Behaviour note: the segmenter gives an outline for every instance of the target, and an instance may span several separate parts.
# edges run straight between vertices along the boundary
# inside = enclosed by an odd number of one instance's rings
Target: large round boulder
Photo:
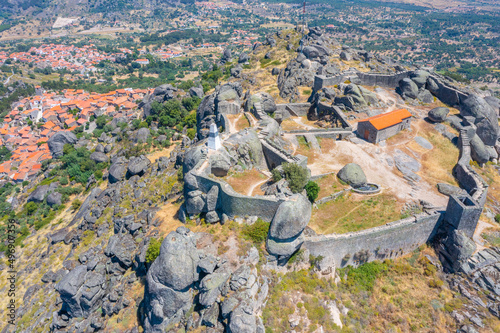
[[[417,70],[413,72],[410,75],[411,80],[420,88],[425,86],[428,78],[429,78],[430,75],[429,72],[422,70]]]
[[[149,159],[143,155],[142,155],[138,157],[134,157],[130,159],[128,164],[127,171],[129,176],[137,175],[141,175],[142,176],[147,170],[151,163]]]
[[[244,52],[242,52],[239,56],[238,63],[244,63],[249,61],[250,59],[248,53]]]
[[[367,180],[366,176],[361,167],[357,164],[353,163],[350,163],[346,165],[338,172],[337,177],[344,182],[355,188],[366,184]]]
[[[98,152],[96,151],[90,155],[90,159],[96,162],[97,163],[105,163],[109,161],[109,159],[107,155],[102,152]]]
[[[150,132],[148,128],[140,128],[137,132],[135,142],[138,143],[143,143],[147,142],[147,140],[150,134]]]
[[[198,264],[200,260],[200,254],[197,248],[197,243],[199,234],[193,233],[188,229],[184,227],[180,227],[175,231],[171,232],[163,241],[160,248],[160,253],[147,272],[145,294],[144,300],[145,306],[145,325],[146,331],[168,331],[167,327],[172,324],[179,321],[181,318],[192,306],[193,296],[191,288],[199,278]]]
[[[399,87],[401,96],[404,98],[409,98],[416,99],[418,96],[418,87],[415,82],[408,78],[405,78],[399,82]]]
[[[471,154],[472,159],[477,162],[481,164],[488,162],[490,158],[490,154],[483,142],[478,135],[474,135],[472,139],[470,140]]]
[[[109,172],[108,179],[110,183],[115,183],[120,181],[124,179],[127,172],[127,167],[125,164],[121,163],[113,163],[109,169]]]
[[[270,94],[262,92],[261,93],[257,93],[252,95],[247,101],[245,107],[246,111],[251,111],[256,103],[259,103],[261,107],[261,110],[269,114],[274,113],[277,109],[276,104],[273,98]]]
[[[53,157],[59,157],[63,155],[63,149],[65,144],[74,144],[78,141],[75,134],[69,131],[60,131],[50,137],[47,143],[50,151]]]
[[[46,200],[48,205],[50,206],[59,205],[62,203],[62,194],[54,191],[48,195]]]
[[[449,109],[445,107],[438,107],[429,111],[428,116],[431,121],[440,123],[441,122],[445,121],[447,116],[449,113]]]
[[[309,222],[311,215],[311,203],[303,194],[296,194],[288,200],[280,204],[271,223],[269,231],[269,237],[275,240],[289,240],[294,238],[301,234]]]

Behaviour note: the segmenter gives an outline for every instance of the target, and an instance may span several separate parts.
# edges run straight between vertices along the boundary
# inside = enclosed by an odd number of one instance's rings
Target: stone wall
[[[269,169],[271,170],[275,168],[284,163],[295,163],[307,169],[307,158],[301,155],[293,156],[284,151],[280,150],[273,146],[265,140],[261,140],[263,152]]]
[[[320,90],[324,87],[337,85],[346,81],[349,77],[345,75],[340,75],[331,77],[327,77],[323,75],[316,75],[314,78],[313,88],[315,92]]]
[[[409,72],[403,72],[395,74],[390,75],[386,74],[374,73],[365,73],[357,72],[357,79],[353,79],[352,82],[360,85],[375,86],[385,87],[389,87],[393,88],[398,86],[400,80],[404,79],[409,77]]]
[[[471,155],[471,150],[469,140],[466,129],[462,129],[460,132],[459,144],[460,154],[459,160],[454,170],[454,174],[460,185],[463,188],[470,194],[472,198],[478,202],[482,208],[486,202],[488,185],[470,166]]]
[[[275,111],[281,113],[281,117],[282,119],[286,119],[292,116],[307,116],[308,113],[312,105],[309,103],[289,103],[285,104],[276,104],[277,110]]]
[[[356,265],[362,262],[377,260],[382,260],[388,258],[394,258],[410,252],[433,238],[442,220],[444,212],[439,212],[431,215],[424,214],[417,216],[389,223],[385,225],[358,232],[342,234],[335,234],[307,237],[305,239],[303,247],[308,249],[313,256],[322,256],[329,265],[333,265],[338,268],[344,267],[348,265]]]
[[[229,184],[208,177],[204,175],[194,172],[193,174],[197,179],[199,187],[202,192],[207,193],[214,186],[219,187],[219,193],[217,205],[217,209],[229,216],[228,217],[233,218],[236,216],[257,216],[266,221],[270,222],[274,216],[278,207],[283,201],[276,199],[273,197],[266,197],[262,196],[258,197],[246,196],[235,192]]]
[[[352,132],[352,127],[343,111],[339,108],[335,106],[331,106],[326,104],[322,102],[319,102],[317,106],[317,114],[320,115],[326,114],[330,115],[334,115],[336,119],[340,122],[343,129],[346,130],[351,130]]]

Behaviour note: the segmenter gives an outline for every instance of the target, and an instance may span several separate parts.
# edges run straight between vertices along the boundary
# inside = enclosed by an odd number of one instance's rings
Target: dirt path
[[[485,249],[484,242],[484,240],[481,235],[485,229],[490,228],[495,226],[488,222],[479,220],[475,231],[473,236],[473,240],[474,240],[477,246],[476,252],[480,251],[484,249]]]
[[[377,183],[385,189],[392,191],[400,200],[409,201],[420,199],[425,200],[436,206],[445,206],[447,203],[447,198],[437,193],[434,189],[434,185],[429,184],[423,178],[418,184],[418,189],[414,189],[399,173],[396,168],[388,165],[386,160],[387,154],[383,153],[380,147],[366,144],[362,145],[357,144],[347,141],[336,141],[334,147],[329,147],[329,151],[322,146],[323,155],[312,164],[308,165],[311,171],[312,175],[316,175],[331,172],[338,172],[345,165],[349,163],[358,163],[364,171],[369,182]]]
[[[268,181],[268,179],[266,179],[258,183],[253,184],[248,190],[247,194],[248,196],[252,196],[255,189],[257,187]]]
[[[291,119],[296,123],[301,126],[305,128],[304,129],[308,130],[317,129],[314,126],[308,125],[303,122],[301,117],[292,117]]]

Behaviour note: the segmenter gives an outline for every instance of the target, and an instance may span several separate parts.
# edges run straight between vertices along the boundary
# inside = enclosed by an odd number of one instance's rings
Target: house
[[[145,59],[138,59],[134,62],[138,62],[136,63],[143,65],[147,65],[149,64],[149,60],[144,58]]]
[[[407,109],[400,109],[371,117],[358,122],[357,132],[359,136],[372,143],[376,143],[383,141],[396,134],[402,130],[410,128],[410,124],[412,115]]]

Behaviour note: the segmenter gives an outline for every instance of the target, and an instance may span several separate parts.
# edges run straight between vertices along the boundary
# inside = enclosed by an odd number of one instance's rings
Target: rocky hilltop
[[[62,132],[49,138],[48,146],[55,159],[34,183],[12,197],[11,204],[21,212],[26,202],[60,206],[62,198],[53,170],[73,148],[88,151],[90,160],[108,165],[101,177],[90,176],[81,195],[72,196],[72,208],[62,207],[57,219],[26,238],[18,254],[20,290],[23,295],[17,314],[19,319],[15,332],[252,332],[429,331],[486,332],[497,329],[500,322],[500,251],[494,242],[478,244],[476,231],[498,206],[487,197],[488,191],[496,191],[491,180],[482,178],[480,165],[497,165],[499,152],[498,99],[472,90],[431,71],[403,66],[389,58],[338,44],[333,36],[313,27],[302,37],[291,29],[268,37],[237,57],[227,50],[219,64],[226,67],[232,76],[205,94],[200,86],[183,91],[170,85],[159,86],[141,102],[142,116],[148,120],[153,104],[179,101],[188,96],[202,99],[196,111],[196,134],[189,137],[187,127],[174,134],[160,134],[157,120],[136,127],[130,119],[112,119],[106,124],[112,130],[96,139],[77,138],[72,132]],[[429,122],[428,127],[461,153],[444,174],[455,179],[454,185],[439,183],[440,199],[449,206],[436,206],[423,199],[405,202],[405,215],[376,226],[345,233],[317,233],[311,226],[313,212],[339,198],[347,205],[352,191],[369,185],[370,177],[358,163],[343,163],[321,204],[313,195],[315,182],[334,173],[313,175],[311,156],[297,153],[301,138],[307,141],[308,150],[323,149],[327,138],[336,150],[347,138],[352,145],[369,145],[355,135],[355,123],[364,117],[376,115],[400,105],[423,107],[425,115],[414,113],[413,118]],[[411,156],[399,151],[391,161],[402,175],[399,179],[417,189],[421,177],[418,151]],[[312,128],[283,129],[288,118],[299,117]],[[252,68],[261,58],[273,60],[285,53],[286,63]],[[221,142],[221,149],[209,149],[207,143],[215,134]],[[257,83],[271,78],[275,89],[261,90]],[[367,204],[382,198],[376,191]],[[375,214],[364,217],[363,222],[377,219]],[[438,101],[444,105],[436,109],[428,106]],[[434,147],[425,138],[420,145]],[[216,123],[217,133],[210,132],[211,125]],[[15,331],[8,324],[2,332]],[[165,149],[169,139],[176,144]],[[156,149],[147,150],[154,140]]]

